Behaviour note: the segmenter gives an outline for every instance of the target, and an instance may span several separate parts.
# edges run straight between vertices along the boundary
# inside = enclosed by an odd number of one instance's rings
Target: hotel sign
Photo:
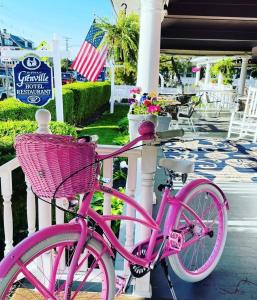
[[[53,83],[52,68],[48,66],[45,62],[41,61],[40,58],[34,55],[28,55],[14,67],[14,81],[15,97],[24,103],[28,104],[32,104],[38,106],[43,106],[47,104],[53,97]]]

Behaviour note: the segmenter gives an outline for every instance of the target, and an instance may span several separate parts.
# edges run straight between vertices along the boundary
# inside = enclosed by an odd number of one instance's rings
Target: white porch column
[[[143,92],[149,92],[153,90],[157,91],[158,89],[159,66],[160,52],[160,43],[161,25],[163,10],[163,0],[141,0],[140,28],[139,53],[138,58],[137,81],[137,86],[141,87]]]
[[[238,95],[240,96],[244,95],[244,91],[246,78],[247,73],[248,59],[247,57],[242,57],[242,62],[240,76],[238,84]]]
[[[204,88],[207,89],[210,81],[210,76],[211,78],[210,74],[210,71],[211,65],[212,64],[208,63],[206,65],[205,77]]]
[[[200,78],[200,70],[196,72],[195,83],[195,85],[198,85]],[[200,68],[199,64],[198,66],[197,64],[197,68]]]
[[[219,88],[221,88],[221,86],[223,82],[223,76],[221,72],[220,71],[218,75],[218,79],[217,83]]]
[[[159,68],[160,52],[161,24],[163,13],[163,0],[141,0],[140,27],[139,51],[138,58],[137,81],[137,86],[141,87],[143,92],[157,91],[158,89]],[[157,155],[156,153],[157,149],[154,147],[143,147],[142,152],[141,185],[141,204],[149,214],[152,214],[153,196],[153,180],[156,169],[156,159]],[[150,274],[136,280],[135,289],[135,294],[147,298],[151,298]],[[150,231],[139,226],[140,228],[140,240],[142,240],[149,236]]]

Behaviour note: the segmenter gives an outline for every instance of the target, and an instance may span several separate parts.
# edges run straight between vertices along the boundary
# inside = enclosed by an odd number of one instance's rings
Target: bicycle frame
[[[112,246],[127,260],[131,263],[140,265],[144,267],[148,267],[156,255],[154,251],[157,242],[163,241],[164,237],[169,237],[171,231],[174,227],[177,214],[181,207],[185,208],[190,214],[192,214],[203,228],[203,234],[209,230],[202,221],[203,216],[199,216],[187,205],[182,201],[188,192],[201,182],[202,183],[209,183],[214,184],[205,179],[199,179],[189,183],[175,196],[171,196],[171,189],[167,188],[164,190],[160,206],[157,216],[155,221],[134,199],[133,199],[124,194],[123,194],[116,190],[97,183],[94,191],[100,191],[116,197],[135,208],[137,212],[139,212],[142,217],[142,219],[119,215],[100,215],[88,206],[93,195],[93,192],[87,195],[84,200],[78,213],[84,215],[86,215],[93,219],[101,228]],[[147,251],[144,259],[134,255],[125,248],[119,241],[107,223],[113,220],[127,220],[136,222],[145,226],[152,230],[151,236],[148,240],[138,243],[141,244],[148,243]],[[162,255],[162,258],[178,253],[181,250],[169,249],[167,248]],[[195,238],[183,243],[182,248],[185,248],[197,241],[201,237],[195,237]],[[165,213],[167,206],[168,208],[168,212],[165,221],[163,231],[161,231],[161,221],[163,220]],[[228,202],[224,202],[225,205]]]
[[[116,190],[101,184],[97,181],[94,186],[94,190],[85,196],[78,213],[84,216],[88,216],[94,220],[102,229],[112,246],[127,260],[131,263],[140,265],[144,267],[149,267],[155,256],[154,251],[157,241],[162,241],[170,235],[170,231],[174,228],[176,217],[181,207],[183,207],[196,218],[203,228],[205,233],[208,229],[201,219],[204,216],[198,216],[190,207],[183,203],[183,200],[188,193],[196,186],[200,183],[208,183],[216,186],[223,196],[224,200],[224,205],[227,205],[227,201],[224,194],[218,186],[206,179],[198,179],[189,183],[181,189],[176,196],[171,196],[171,189],[165,187],[157,216],[155,221],[134,199],[133,199],[124,194],[123,194]],[[149,239],[140,243],[149,242],[145,257],[141,258],[131,253],[123,247],[107,223],[113,220],[127,220],[136,222],[149,228],[152,232]],[[142,217],[142,219],[119,215],[100,215],[91,208],[90,207],[91,200],[95,191],[103,192],[116,197],[133,207]],[[113,157],[126,151],[136,144],[141,141],[152,141],[156,136],[152,133],[148,133],[137,138],[113,153],[106,155],[99,155],[99,160],[102,160]],[[180,250],[173,249],[169,249],[166,247],[162,256],[163,257],[178,253]],[[168,212],[165,221],[163,233],[161,230],[161,222],[163,219],[167,206],[168,208]],[[184,248],[197,241],[199,237],[196,238],[184,243],[182,248]]]

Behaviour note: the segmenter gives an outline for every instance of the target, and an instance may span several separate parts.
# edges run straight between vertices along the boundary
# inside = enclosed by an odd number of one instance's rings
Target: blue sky
[[[53,35],[55,32],[60,39],[63,49],[65,46],[64,38],[69,36],[69,44],[72,57],[76,55],[88,31],[94,17],[94,15],[101,17],[106,17],[110,19],[114,19],[114,14],[110,0],[0,0],[0,29],[6,28],[8,32],[22,36],[33,41],[36,47],[42,40],[51,41]]]

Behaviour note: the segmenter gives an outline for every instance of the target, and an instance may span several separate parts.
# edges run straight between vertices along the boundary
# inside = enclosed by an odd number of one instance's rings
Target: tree
[[[62,72],[66,72],[70,70],[72,64],[71,60],[67,59],[69,58],[63,58],[65,59],[61,59],[61,70]]]
[[[160,58],[160,69],[159,67],[160,72],[164,77],[165,82],[167,86],[169,86],[176,75],[176,73],[173,65],[171,61],[171,56],[169,55],[161,55]],[[178,56],[174,57],[174,59],[176,65],[178,73],[182,76],[186,73],[191,72],[192,66],[191,61],[190,63],[190,58],[185,58]]]
[[[233,76],[235,72],[235,66],[233,60],[230,58],[226,58],[214,64],[211,68],[211,75],[217,77],[220,72],[222,73],[223,77],[224,84],[231,84],[233,80]]]
[[[125,69],[116,71],[115,75],[119,76],[119,81],[127,83],[127,79],[130,83],[136,80],[136,73],[138,53],[139,39],[139,17],[137,14],[133,13],[126,15],[124,11],[121,11],[118,15],[117,19],[115,24],[113,24],[107,19],[97,19],[96,26],[104,31],[105,31],[105,35],[102,47],[106,44],[108,45],[108,59],[116,64],[123,64]]]

